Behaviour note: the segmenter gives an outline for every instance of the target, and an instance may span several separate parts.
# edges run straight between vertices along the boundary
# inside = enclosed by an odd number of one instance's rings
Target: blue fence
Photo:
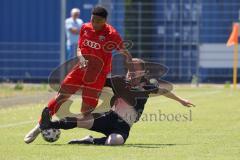
[[[60,0],[20,0],[2,0],[0,3],[0,17],[1,21],[0,32],[0,80],[23,80],[38,81],[47,80],[49,73],[60,64],[60,28],[61,23],[60,21],[61,5]],[[71,8],[77,7],[81,9],[81,17],[85,22],[89,21],[91,8],[98,2],[95,0],[90,1],[88,0],[67,0],[66,13],[69,16]]]
[[[232,61],[232,49],[226,49],[225,44],[231,31],[232,23],[237,21],[240,14],[240,0],[221,1],[217,0],[186,0],[182,1],[176,0],[151,0],[145,1],[133,0],[129,1],[123,0],[66,0],[66,14],[68,18],[71,9],[77,7],[81,9],[81,17],[85,23],[89,21],[91,8],[95,5],[99,3],[107,7],[110,12],[110,23],[115,26],[124,38],[134,42],[134,47],[130,50],[134,56],[157,61],[169,67],[169,72],[166,78],[171,80],[188,82],[192,80],[193,75],[197,75],[202,82],[231,81],[232,71],[231,67]],[[0,30],[0,80],[15,80],[46,81],[50,72],[60,64],[60,51],[61,45],[60,41],[61,29],[61,0],[1,0],[0,5],[0,17],[1,21]]]

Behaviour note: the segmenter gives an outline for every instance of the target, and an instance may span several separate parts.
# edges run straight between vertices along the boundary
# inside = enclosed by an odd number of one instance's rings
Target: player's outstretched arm
[[[189,107],[194,107],[196,106],[189,101],[180,97],[169,91],[170,92],[168,92],[164,94],[163,95],[168,98],[172,99],[179,102],[180,103],[184,106]]]

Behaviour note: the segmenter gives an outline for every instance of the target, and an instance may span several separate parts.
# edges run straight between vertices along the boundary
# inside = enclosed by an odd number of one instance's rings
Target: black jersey
[[[151,84],[150,83],[150,82],[145,79],[142,80],[146,83],[145,84],[144,86],[140,88],[132,87],[131,86],[125,78],[126,77],[115,76],[117,77],[107,78],[105,86],[111,87],[113,91],[114,95],[111,99],[110,105],[113,106],[114,103],[117,98],[119,97],[125,100],[129,105],[133,106],[138,115],[137,121],[139,119],[142,114],[146,103],[148,98],[149,98],[149,94],[154,93],[158,93],[159,89],[158,86]]]

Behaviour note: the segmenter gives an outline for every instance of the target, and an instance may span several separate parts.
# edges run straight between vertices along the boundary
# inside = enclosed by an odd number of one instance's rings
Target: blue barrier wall
[[[36,81],[47,80],[49,73],[60,64],[60,30],[61,24],[60,20],[61,6],[60,0],[0,0],[0,18],[1,22],[0,29],[0,80],[27,80]],[[81,8],[81,17],[85,22],[90,20],[90,15],[91,7],[97,3],[97,0],[67,0],[67,17],[70,16],[70,10],[75,7]]]
[[[167,78],[176,81],[190,81],[193,75],[199,71],[200,78],[204,81],[231,80],[232,68],[210,68],[198,66],[199,50],[203,44],[211,44],[218,43],[225,44],[231,31],[231,26],[232,22],[237,21],[240,4],[239,0],[219,1],[221,0],[186,0],[182,1],[174,0],[159,0],[140,1],[134,0],[130,1],[120,0],[112,0],[111,9],[111,17],[110,22],[120,32],[123,37],[127,39],[126,35],[134,34],[130,37],[134,41],[135,49],[133,46],[132,53],[136,56],[140,55],[143,57],[153,59],[162,63],[170,68]],[[61,0],[0,0],[0,80],[25,80],[38,81],[47,80],[49,73],[60,64],[60,30],[61,24],[60,20],[61,10]],[[89,21],[91,8],[98,3],[98,0],[67,0],[66,14],[69,18],[71,8],[77,7],[81,9],[81,17],[85,22]],[[131,15],[125,15],[127,11],[125,2],[133,3],[132,10],[128,10]],[[128,25],[134,22],[132,26]]]
[[[160,54],[156,54],[154,55],[159,61],[169,67],[169,71],[166,78],[176,81],[191,81],[193,75],[198,75],[201,82],[217,82],[232,81],[232,51],[227,49],[225,45],[231,32],[233,22],[238,22],[240,14],[240,0],[234,0],[225,1],[217,0],[186,0],[182,1],[174,0],[161,0],[163,1],[154,0],[155,7],[154,8],[155,16],[152,20],[156,35],[153,34],[153,43],[157,44],[152,47],[152,52],[160,52]],[[200,59],[203,49],[206,53]],[[228,67],[224,67],[224,63],[229,63]],[[201,65],[201,61],[209,65]],[[217,48],[220,43],[221,48]],[[201,48],[204,44],[204,49]],[[240,80],[240,73],[239,78]]]

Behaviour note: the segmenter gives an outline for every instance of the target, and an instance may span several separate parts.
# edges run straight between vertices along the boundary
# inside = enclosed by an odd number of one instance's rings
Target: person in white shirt
[[[67,39],[66,44],[66,60],[68,60],[76,56],[77,49],[78,43],[78,41],[80,29],[83,24],[83,20],[81,19],[79,19],[80,13],[80,9],[76,8],[73,8],[71,11],[71,17],[66,19],[65,22],[66,35]]]

